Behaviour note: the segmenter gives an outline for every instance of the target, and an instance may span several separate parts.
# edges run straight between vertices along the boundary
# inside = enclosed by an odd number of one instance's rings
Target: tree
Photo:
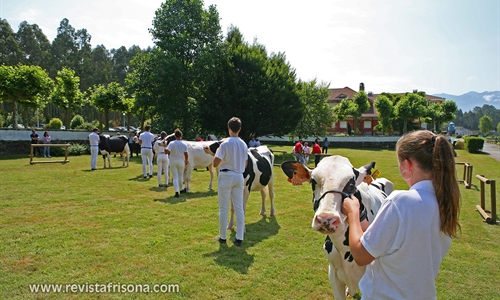
[[[394,116],[394,106],[391,100],[386,95],[382,94],[375,99],[374,104],[376,108],[379,120],[380,130],[384,134],[390,130],[391,126]]]
[[[440,109],[440,113],[438,117],[436,118],[436,122],[437,128],[441,128],[441,124],[449,122],[455,119],[455,114],[453,113],[457,111],[457,106],[455,102],[451,100],[445,100],[445,101],[439,104]]]
[[[486,137],[489,133],[493,128],[493,123],[491,117],[484,115],[479,121],[479,129]]]
[[[85,68],[82,70],[84,78],[82,84],[82,90],[88,89],[88,87],[99,84],[106,85],[112,81],[112,73],[113,63],[109,52],[104,45],[98,45],[91,51],[90,56],[85,62]]]
[[[244,41],[238,29],[233,27],[229,30],[227,40],[220,48],[215,51],[206,75],[198,87],[204,94],[198,99],[199,119],[202,127],[215,133],[225,134],[224,130],[227,126],[227,120],[234,116],[241,118],[243,125],[239,136],[248,141],[252,135],[258,136],[269,135],[283,136],[293,131],[303,116],[304,107],[297,92],[297,84],[294,70],[286,61],[285,55],[281,53],[268,55],[264,46],[260,45],[255,41],[252,46]]]
[[[19,63],[22,56],[22,53],[16,40],[15,35],[12,29],[6,19],[0,19],[0,65],[15,65]]]
[[[51,97],[51,101],[59,107],[63,108],[65,112],[65,117],[64,121],[66,128],[70,128],[71,114],[75,109],[81,107],[84,103],[84,98],[80,90],[80,78],[76,76],[74,71],[65,67],[57,73],[56,82],[56,87]]]
[[[329,92],[327,83],[317,83],[316,79],[309,82],[304,82],[300,80],[297,85],[297,92],[304,108],[304,114],[301,120],[297,124],[295,130],[291,133],[295,136],[307,137],[308,136],[313,136],[317,137],[326,135],[328,127],[334,122],[333,114],[328,102]]]
[[[0,101],[8,101],[13,103],[13,120],[14,128],[17,128],[18,121],[17,106],[19,104],[25,107],[33,107],[40,106],[41,102],[48,97],[52,90],[53,86],[53,82],[47,74],[45,70],[38,66],[29,66],[20,65],[16,66],[0,66]]]
[[[340,104],[334,107],[333,110],[337,120],[345,120],[348,116],[352,116],[354,121],[354,126],[355,134],[359,133],[358,120],[360,116],[364,113],[370,108],[370,104],[368,100],[368,97],[364,91],[360,91],[351,99],[346,98],[342,100]]]
[[[91,93],[91,103],[99,110],[104,113],[105,126],[109,126],[109,110],[120,110],[124,108],[124,102],[126,95],[125,89],[116,82],[110,82],[106,87],[102,85],[98,85],[93,87]],[[106,127],[102,127],[103,124],[101,124],[101,129],[108,128]]]
[[[150,32],[153,36],[155,44],[164,55],[155,55],[151,58],[162,59],[162,62],[157,61],[154,66],[155,75],[150,78],[155,80],[157,86],[162,86],[158,95],[161,104],[155,107],[157,116],[175,113],[170,121],[179,124],[185,133],[192,131],[193,124],[196,124],[196,101],[199,96],[199,92],[195,84],[206,71],[207,67],[201,58],[217,48],[222,39],[219,21],[219,15],[214,5],[210,5],[207,10],[203,9],[203,0],[184,1],[180,0],[166,0],[156,12]],[[159,65],[166,66],[168,70],[159,70]],[[160,73],[168,73],[168,77],[161,77]]]
[[[498,124],[497,122],[496,130],[498,134],[500,131],[500,122]]]
[[[395,112],[396,118],[397,118],[403,121],[402,133],[406,133],[407,131],[407,126],[408,120],[412,118],[413,115],[411,105],[409,101],[408,97],[402,97],[398,102],[395,107]]]
[[[45,35],[39,27],[35,24],[31,25],[24,21],[19,25],[19,29],[16,35],[16,39],[18,43],[20,49],[22,53],[22,58],[21,63],[27,65],[36,65],[40,66],[44,69],[48,67],[48,63],[50,56],[50,43]]]

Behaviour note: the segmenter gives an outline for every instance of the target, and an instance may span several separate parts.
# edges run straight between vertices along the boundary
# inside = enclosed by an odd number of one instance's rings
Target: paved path
[[[490,156],[494,158],[498,161],[500,161],[500,146],[498,145],[496,145],[485,142],[483,146],[482,152],[484,153],[488,153]]]

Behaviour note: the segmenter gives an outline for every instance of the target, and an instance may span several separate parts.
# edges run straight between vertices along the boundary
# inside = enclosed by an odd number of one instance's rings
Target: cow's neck
[[[349,251],[349,240],[348,238],[349,228],[350,227],[346,226],[345,230],[335,233],[337,234],[328,235],[337,250],[343,254]]]

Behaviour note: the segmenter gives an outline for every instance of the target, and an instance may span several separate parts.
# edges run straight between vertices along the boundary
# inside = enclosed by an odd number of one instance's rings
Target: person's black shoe
[[[146,177],[148,176],[143,176],[144,179],[148,178]]]
[[[223,239],[219,237],[220,238],[216,238],[216,242],[217,241],[221,244],[226,244],[226,239]]]
[[[186,189],[185,188],[181,190],[180,193],[186,193]]]
[[[242,240],[236,239],[235,238],[234,245],[240,247],[242,244]]]
[[[149,178],[153,178],[153,175],[149,175]]]
[[[179,197],[179,193],[177,191],[174,196],[175,197]]]

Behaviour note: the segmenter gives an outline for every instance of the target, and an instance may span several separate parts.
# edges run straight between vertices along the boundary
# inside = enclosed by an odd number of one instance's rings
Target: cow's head
[[[207,142],[202,142],[204,143],[204,147],[203,148],[205,153],[214,156],[217,150],[221,144],[223,142],[218,141],[212,142],[214,141],[209,141]]]
[[[347,158],[340,156],[331,156],[322,159],[315,169],[311,170],[299,162],[290,161],[282,163],[282,168],[288,179],[293,185],[300,185],[304,182],[310,182],[312,187],[313,195],[312,201],[315,212],[312,224],[313,229],[325,234],[333,234],[344,231],[346,227],[345,218],[341,211],[343,199],[352,195],[356,192],[356,187],[364,181],[366,175],[373,167],[375,163],[371,163],[358,169],[354,168]]]

